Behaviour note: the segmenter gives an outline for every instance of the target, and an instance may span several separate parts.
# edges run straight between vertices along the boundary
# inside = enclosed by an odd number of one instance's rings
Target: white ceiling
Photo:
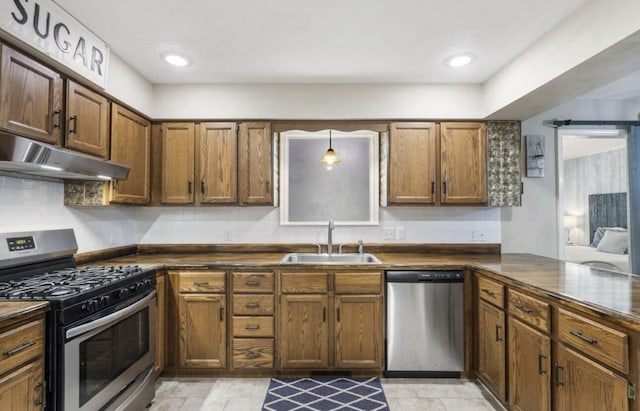
[[[585,133],[580,135],[578,131],[577,135],[564,134],[562,138],[562,145],[563,159],[565,160],[584,157],[618,149],[626,148],[626,137],[610,138],[603,138],[584,135]]]
[[[584,4],[587,0],[482,0],[328,0],[313,2],[294,0],[172,0],[112,0],[55,0],[65,9],[110,45],[113,51],[153,83],[477,83],[482,83]],[[185,53],[194,63],[186,68],[169,67],[160,56],[169,51]],[[473,54],[474,60],[469,66],[454,70],[445,65],[446,59],[460,52]]]

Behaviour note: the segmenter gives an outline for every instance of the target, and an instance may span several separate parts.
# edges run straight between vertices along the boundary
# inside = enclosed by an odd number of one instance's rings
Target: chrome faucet
[[[358,242],[358,253],[361,255],[365,254],[364,253],[364,243],[362,239],[359,239]]]
[[[334,223],[332,219],[330,219],[328,225],[328,233],[327,248],[327,252],[330,257],[333,253],[333,249],[332,233],[335,227]]]

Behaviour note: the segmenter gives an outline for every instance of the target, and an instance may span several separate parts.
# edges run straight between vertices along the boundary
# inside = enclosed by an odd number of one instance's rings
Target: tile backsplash
[[[67,207],[63,206],[64,188],[63,183],[24,179],[0,175],[0,231],[5,232],[55,228],[74,228],[81,252],[137,243],[266,243],[273,242],[326,243],[327,231],[326,226],[280,226],[279,209],[270,207],[159,207],[119,206],[93,207]],[[337,226],[334,232],[334,243],[352,243],[362,238],[365,242],[414,243],[461,243],[478,242],[501,243],[500,209],[481,207],[388,207],[380,209],[380,224],[376,226]],[[383,240],[383,233],[393,231],[393,239]]]

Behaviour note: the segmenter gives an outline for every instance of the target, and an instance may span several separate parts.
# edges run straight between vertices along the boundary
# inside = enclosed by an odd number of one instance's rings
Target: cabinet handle
[[[71,134],[76,133],[77,129],[77,117],[76,115],[69,117],[69,128],[68,133]],[[72,128],[70,124],[73,122],[73,126]]]
[[[222,321],[224,320],[224,309],[225,308],[221,307],[219,309],[219,320]]]
[[[257,281],[249,280],[245,282],[245,285],[250,286],[258,286],[260,285],[260,281]]]
[[[201,190],[200,190],[202,195],[206,194],[205,193],[205,184],[204,180],[201,180]]]
[[[445,180],[443,183],[443,193],[446,194],[447,192],[447,183]]]
[[[202,287],[207,286],[209,286],[209,282],[207,281],[203,281],[201,282],[193,282],[193,285],[196,286]]]
[[[435,181],[432,181],[431,184],[431,194],[434,194],[435,192]]]
[[[259,355],[261,354],[249,351],[245,353],[245,358],[250,359],[255,359],[261,356]]]
[[[247,308],[256,308],[260,307],[260,304],[258,303],[246,303],[245,306]]]
[[[266,181],[265,184],[265,192],[268,194],[269,193],[270,185],[269,181]]]
[[[250,325],[246,325],[245,328],[247,330],[256,330],[260,329],[260,326],[258,325],[252,324],[248,324]]]
[[[191,194],[192,194],[193,188],[193,184],[190,180],[188,183],[188,193]]]
[[[326,312],[327,310],[325,306],[323,309],[323,322],[326,322]]]
[[[19,346],[15,348],[9,350],[3,351],[3,355],[6,357],[10,357],[19,353],[36,344],[36,340],[30,340],[23,343]]]
[[[340,319],[340,308],[337,308],[336,317],[336,319],[339,323]]]
[[[482,288],[481,291],[485,293],[491,297],[495,297],[495,292],[492,291],[488,289],[484,288]]]
[[[57,110],[53,112],[54,117],[57,116],[57,121],[54,121],[53,126],[53,128],[62,128],[62,110]]]
[[[571,329],[570,334],[590,344],[594,345],[598,343],[598,341],[597,339],[593,339],[585,336],[580,331],[576,330],[572,330]]]
[[[555,373],[555,385],[558,386],[564,385],[564,383],[560,381],[560,370],[565,368],[557,363],[555,365],[554,363]]]
[[[547,358],[547,356],[540,354],[538,354],[538,371],[539,375],[542,375],[547,373],[547,371],[543,369],[543,360]]]
[[[117,191],[119,186],[119,181],[118,179],[114,179],[113,181],[112,179],[113,185],[113,189]]]
[[[496,342],[498,342],[502,341],[502,338],[500,336],[501,333],[500,332],[502,328],[502,326],[496,324],[495,329],[496,338]]]
[[[521,304],[516,303],[514,304],[515,308],[516,308],[525,313],[529,314],[533,313],[533,310],[528,308]]]

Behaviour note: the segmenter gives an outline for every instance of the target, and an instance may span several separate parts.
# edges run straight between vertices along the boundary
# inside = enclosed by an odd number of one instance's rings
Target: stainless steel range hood
[[[25,174],[63,179],[90,180],[124,179],[128,176],[129,168],[125,166],[92,156],[32,140],[27,138],[0,131],[0,171],[7,171]]]

